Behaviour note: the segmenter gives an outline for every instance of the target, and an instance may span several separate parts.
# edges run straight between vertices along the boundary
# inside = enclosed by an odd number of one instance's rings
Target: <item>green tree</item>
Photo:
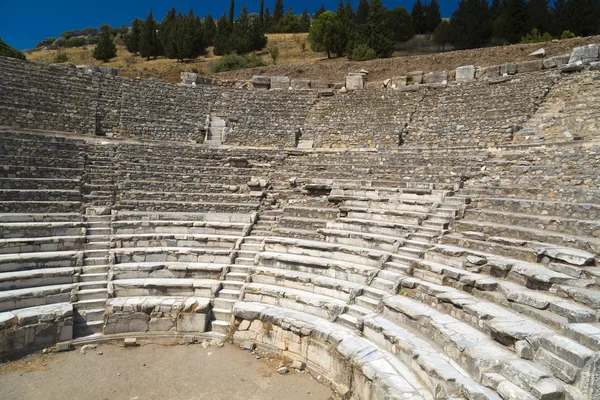
[[[321,7],[314,12],[312,17],[314,21],[315,20],[322,14],[327,11],[323,3],[321,6]]]
[[[568,0],[564,6],[563,15],[564,27],[561,29],[567,29],[579,36],[587,36],[600,33],[600,3],[596,0]]]
[[[152,8],[144,23],[144,24],[140,39],[140,48],[139,48],[141,56],[146,58],[148,61],[151,57],[156,58],[160,53],[160,46],[157,35],[156,28],[156,22],[153,18]]]
[[[98,29],[93,27],[86,27],[80,31],[83,36],[97,35],[98,33]]]
[[[323,51],[327,52],[328,58],[331,58],[331,53],[333,45],[333,39],[335,32],[335,14],[330,11],[326,11],[319,16],[314,22],[309,31],[308,39],[312,50],[318,52]]]
[[[230,36],[232,35],[233,28],[228,19],[225,12],[221,17],[217,23],[217,27],[214,42],[214,46],[213,53],[216,55],[223,55],[230,54],[232,51]]]
[[[357,25],[363,25],[367,23],[369,12],[370,5],[368,0],[359,0],[356,13],[355,20]]]
[[[272,33],[273,31],[273,18],[270,12],[270,11],[269,7],[266,7],[264,18],[264,31],[268,33]]]
[[[294,14],[291,5],[290,7],[283,17],[279,22],[276,27],[276,32],[285,33],[296,33],[300,32],[299,18]]]
[[[405,8],[400,6],[398,6],[393,9],[388,11],[389,15],[388,20],[391,25],[394,32],[394,37],[395,41],[401,42],[405,42],[409,40],[414,37],[415,31],[413,24],[413,21],[411,16]]]
[[[372,0],[370,5],[369,14],[367,22],[361,29],[361,40],[359,44],[365,44],[370,48],[374,50],[378,58],[390,58],[393,52],[394,42],[394,29],[388,21],[388,14],[386,9],[383,5],[381,0]]]
[[[101,60],[105,62],[116,56],[116,47],[111,36],[111,28],[108,24],[104,24],[100,26],[101,34],[100,39],[93,52],[93,57],[98,60]]]
[[[207,45],[203,34],[203,30],[200,18],[194,15],[193,9],[190,10],[187,16],[183,18],[180,24],[182,24],[182,28],[178,28],[178,31],[182,32],[181,39],[179,42],[179,59],[182,61],[186,59],[193,59],[205,53]]]
[[[445,45],[451,42],[452,38],[452,32],[450,22],[447,20],[442,20],[435,30],[432,37],[433,42],[441,47],[443,52],[445,49]]]
[[[371,60],[377,58],[377,53],[366,44],[360,44],[355,47],[349,57],[349,61],[356,61],[358,62]]]
[[[338,57],[344,56],[346,54],[351,51],[353,41],[356,34],[356,28],[354,20],[354,14],[352,8],[347,5],[344,5],[343,0],[339,0],[338,8],[335,13],[334,24],[334,30],[332,40],[332,46],[331,50],[336,53]]]
[[[26,57],[24,53],[10,46],[0,38],[0,56],[19,59],[24,60],[26,60]]]
[[[131,27],[128,33],[124,37],[125,44],[128,51],[134,55],[138,53],[139,51],[141,35],[143,27],[143,22],[140,18],[135,18],[131,23]]]
[[[529,33],[532,29],[537,29],[542,32],[553,32],[558,33],[554,26],[553,27],[552,15],[549,8],[548,0],[529,0],[527,3],[527,12],[526,29]]]
[[[422,34],[426,32],[427,28],[427,24],[425,16],[425,7],[421,1],[422,0],[416,0],[412,7],[411,14],[415,31],[418,34]]]
[[[229,23],[232,24],[234,23],[235,1],[234,3],[234,0],[230,0],[229,17]]]
[[[70,30],[61,33],[61,37],[62,37],[66,40],[70,39],[71,37],[80,36],[81,36],[81,32],[78,30]]]
[[[425,8],[425,22],[426,32],[430,33],[434,31],[440,23],[442,19],[441,20],[440,6],[437,0],[432,0]]]
[[[527,6],[525,0],[506,0],[504,13],[500,16],[498,24],[499,33],[503,39],[511,43],[518,43],[520,40],[527,32],[526,26],[527,22]]]
[[[233,26],[232,34],[230,38],[230,48],[238,54],[246,54],[253,50],[252,41],[250,35],[250,22],[247,8],[245,4]]]
[[[54,43],[57,39],[53,37],[49,37],[37,43],[35,47],[37,48],[41,48],[53,45]]]
[[[259,17],[261,22],[261,25],[262,23],[264,28],[264,0],[261,0],[259,13]]]
[[[311,23],[311,19],[307,9],[305,8],[299,19],[299,32],[308,32],[310,28]]]
[[[213,44],[216,33],[216,22],[211,14],[207,14],[204,19],[202,25],[204,33],[204,37],[208,45],[209,44]]]
[[[284,16],[284,7],[283,0],[276,0],[275,3],[273,13],[273,25],[276,27]]]
[[[461,0],[457,8],[454,12],[450,23],[452,34],[452,44],[459,48],[463,49],[481,47],[485,45],[489,42],[492,33],[490,12],[488,6],[487,0]]]
[[[259,51],[265,48],[267,44],[267,37],[265,36],[265,32],[264,27],[259,15],[255,14],[249,14],[249,30],[252,44],[251,49],[253,51]]]
[[[183,15],[177,15],[175,7],[172,7],[164,17],[161,23],[161,27],[158,33],[158,39],[166,57],[172,59],[179,59],[177,43],[180,40],[183,28]]]

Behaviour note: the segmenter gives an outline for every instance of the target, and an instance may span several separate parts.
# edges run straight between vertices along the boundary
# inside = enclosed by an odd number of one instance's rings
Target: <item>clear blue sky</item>
[[[189,1],[173,0],[169,2],[152,0],[148,1],[134,0],[103,0],[90,2],[53,0],[35,0],[31,1],[7,0],[2,7],[3,16],[0,25],[0,37],[10,45],[22,50],[35,47],[36,43],[47,37],[57,37],[64,31],[83,28],[88,26],[97,27],[104,22],[114,26],[128,25],[136,17],[145,18],[152,7],[155,19],[160,20],[172,6],[186,13],[192,6],[196,14],[203,16],[209,12],[216,18],[229,9],[229,1]],[[305,7],[312,13],[324,3],[327,9],[334,10],[340,0],[283,0],[286,10],[291,5],[296,13],[302,12]],[[442,17],[450,17],[459,0],[438,0],[441,6]],[[236,0],[236,14],[244,4],[247,4],[250,12],[258,12],[260,0]],[[384,5],[389,8],[401,5],[410,10],[415,0],[384,0]],[[275,0],[265,0],[265,6],[272,10]],[[351,0],[355,8],[359,0]]]

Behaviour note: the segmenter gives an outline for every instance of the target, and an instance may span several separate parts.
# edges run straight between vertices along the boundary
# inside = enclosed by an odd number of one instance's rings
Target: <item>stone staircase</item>
[[[83,261],[82,272],[79,278],[77,294],[77,300],[74,304],[75,321],[74,330],[74,336],[84,336],[96,333],[101,333],[103,329],[105,308],[107,297],[107,285],[109,270],[109,253],[111,246],[110,236],[111,230],[111,214],[96,214],[94,209],[88,209],[84,217],[87,228],[86,239]]]
[[[260,213],[257,223],[253,227],[250,236],[255,237],[264,237],[273,235],[273,230],[277,227],[282,213],[282,209],[275,209],[273,210],[267,210]]]
[[[212,147],[217,147],[222,145],[224,138],[223,134],[226,127],[226,120],[220,117],[211,114],[205,144]]]

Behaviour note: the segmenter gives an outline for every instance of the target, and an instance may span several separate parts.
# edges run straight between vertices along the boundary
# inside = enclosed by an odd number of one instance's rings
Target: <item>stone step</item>
[[[229,270],[230,272],[241,273],[249,274],[251,270],[251,267],[246,265],[237,264],[231,264],[233,265],[229,265]]]
[[[258,252],[260,248],[260,244],[256,243],[242,243],[240,247],[241,250]]]
[[[213,308],[212,311],[214,316],[216,320],[220,321],[224,321],[229,323],[231,321],[232,313],[231,309],[215,308]]]
[[[355,330],[360,330],[362,327],[362,322],[360,319],[355,316],[348,314],[342,314],[337,318],[335,322],[350,329]]]
[[[77,302],[73,303],[74,309],[79,310],[84,310],[93,309],[104,308],[104,307],[106,303],[106,299],[92,299],[88,300],[80,300]]]
[[[244,284],[244,282],[242,282],[234,280],[224,280],[226,281],[222,281],[222,283],[223,289],[238,290],[238,291],[241,290],[241,289]]]
[[[102,241],[94,242],[90,242],[89,239],[86,245],[86,250],[101,250],[105,249],[108,252],[112,247],[112,246],[111,242],[107,241],[106,242]]]
[[[96,265],[86,266],[82,267],[82,272],[81,276],[92,274],[102,274],[107,273],[109,269],[109,265],[105,264],[103,265]]]
[[[402,275],[406,275],[410,268],[410,264],[408,263],[404,264],[406,263],[393,262],[389,261],[384,264],[383,268],[392,272]]]
[[[79,310],[74,313],[74,322],[76,323],[92,321],[102,321],[104,318],[105,308],[95,308],[91,309],[83,309]]]
[[[230,272],[226,274],[226,280],[228,281],[232,281],[245,282],[246,280],[249,276],[249,274],[245,273]]]
[[[373,314],[373,310],[354,304],[348,306],[347,314],[351,315],[355,317],[363,317],[367,315]]]
[[[356,306],[357,305],[375,312],[377,309],[379,302],[379,301],[369,297],[365,296],[357,296],[355,299]]]
[[[211,322],[211,331],[219,333],[228,334],[231,329],[229,321],[215,320]]]
[[[109,251],[109,249],[87,249],[87,247],[85,251],[84,249],[84,259],[93,258],[103,258],[108,257]]]
[[[80,280],[83,282],[88,282],[107,281],[108,273],[84,273],[80,275]]]
[[[392,294],[388,291],[368,286],[370,287],[365,287],[363,290],[363,296],[371,298],[374,300],[378,301]]]
[[[256,237],[257,236],[262,237],[266,237],[273,236],[273,232],[268,230],[258,230],[254,229],[251,231],[251,235]]]
[[[254,266],[254,258],[245,258],[239,257],[235,259],[235,264],[252,266],[253,264]]]
[[[240,291],[239,290],[225,289],[221,289],[218,293],[218,297],[220,298],[234,300],[238,300],[240,295]]]
[[[99,299],[106,300],[107,298],[107,289],[85,289],[87,290],[82,290],[78,291],[77,295],[79,301],[92,300],[96,299],[101,300]]]
[[[105,265],[108,263],[108,256],[103,256],[105,257],[88,257],[84,258],[83,263],[84,266]]]
[[[244,237],[244,244],[251,244],[260,245],[260,244],[264,239],[264,237],[257,236],[253,237],[252,236],[248,237]]]
[[[103,281],[100,280],[96,281],[88,281],[80,282],[76,284],[79,288],[79,292],[89,290],[98,289],[102,289],[106,290],[107,286],[107,281],[105,280]]]
[[[255,255],[256,255],[257,251],[253,251],[241,250],[237,252],[237,257],[240,258],[254,259]]]
[[[238,301],[237,299],[219,298],[215,298],[213,301],[214,308],[225,309],[231,310],[232,309],[234,304]]]
[[[92,335],[104,332],[103,331],[104,323],[103,319],[96,321],[90,321],[75,323],[73,327],[73,331],[74,337],[79,337]]]
[[[88,228],[87,230],[87,234],[92,236],[101,235],[110,235],[111,233],[111,229],[108,227],[101,227],[97,228]]]
[[[396,286],[395,282],[385,279],[379,277],[375,277],[371,283],[371,287],[390,293],[394,294],[396,293],[392,293],[395,286]]]

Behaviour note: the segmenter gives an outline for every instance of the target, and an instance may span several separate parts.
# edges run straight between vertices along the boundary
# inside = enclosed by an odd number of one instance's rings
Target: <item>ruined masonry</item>
[[[308,81],[257,79],[253,90],[200,83],[188,74],[184,84],[128,79],[87,69],[40,65],[0,57],[0,356],[88,338],[107,339],[151,335],[223,338],[295,359],[328,380],[345,399],[596,400],[600,398],[600,84],[597,46],[586,46],[559,60],[539,59],[533,64],[482,69],[466,66],[447,73],[417,73],[395,79],[411,89],[363,90],[362,72],[346,80],[357,89],[314,88]]]

